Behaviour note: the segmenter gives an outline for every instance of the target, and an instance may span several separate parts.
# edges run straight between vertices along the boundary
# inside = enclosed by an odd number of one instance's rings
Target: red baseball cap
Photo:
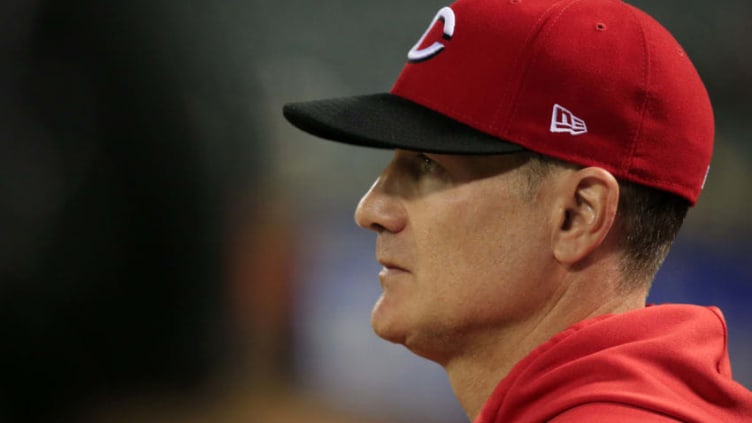
[[[708,94],[698,74],[681,46],[664,27],[645,13],[619,0],[460,0],[438,12],[426,32],[408,54],[408,62],[389,93],[285,104],[284,115],[292,124],[316,136],[357,145],[451,154],[501,154],[526,149],[577,164],[602,167],[618,178],[674,193],[695,203],[704,183],[712,153],[714,130],[713,113]]]

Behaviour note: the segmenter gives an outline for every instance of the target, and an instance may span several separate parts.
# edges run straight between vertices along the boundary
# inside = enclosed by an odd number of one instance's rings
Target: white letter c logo
[[[436,15],[426,31],[408,53],[408,61],[413,62],[423,61],[433,57],[443,50],[445,46],[442,42],[436,41],[429,46],[422,49],[419,48],[428,34],[439,19],[444,22],[443,31],[443,39],[450,40],[454,33],[455,23],[455,16],[453,10],[449,7],[443,7]]]

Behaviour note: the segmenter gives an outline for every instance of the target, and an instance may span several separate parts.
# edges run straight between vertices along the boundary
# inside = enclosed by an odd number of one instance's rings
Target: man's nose
[[[399,195],[390,188],[394,181],[386,171],[375,182],[366,194],[361,199],[355,211],[355,220],[358,225],[363,228],[372,230],[379,233],[386,231],[393,233],[397,233],[404,228],[406,221],[405,211],[403,203]]]

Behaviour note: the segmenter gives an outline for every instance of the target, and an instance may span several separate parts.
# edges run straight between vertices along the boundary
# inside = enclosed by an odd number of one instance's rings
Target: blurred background
[[[355,227],[351,214],[358,200],[390,158],[390,153],[350,147],[314,139],[290,127],[281,117],[281,105],[290,101],[387,91],[403,66],[406,53],[445,1],[235,0],[7,0],[0,4],[0,395],[0,422],[74,421],[79,422],[466,422],[441,368],[377,338],[370,330],[369,313],[379,291],[372,235]],[[746,44],[752,37],[752,4],[746,0],[631,1],[667,26],[689,53],[706,83],[716,110],[717,145],[708,181],[653,289],[650,302],[685,302],[720,305],[728,319],[732,365],[738,381],[752,388],[752,271],[748,264],[752,256],[752,192],[746,184],[752,179],[752,54]]]

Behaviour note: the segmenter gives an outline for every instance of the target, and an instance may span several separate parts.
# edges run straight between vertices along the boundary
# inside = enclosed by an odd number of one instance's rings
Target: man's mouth
[[[391,261],[382,259],[378,262],[383,266],[378,275],[379,279],[382,284],[386,281],[393,278],[409,273],[407,269],[401,265]]]

